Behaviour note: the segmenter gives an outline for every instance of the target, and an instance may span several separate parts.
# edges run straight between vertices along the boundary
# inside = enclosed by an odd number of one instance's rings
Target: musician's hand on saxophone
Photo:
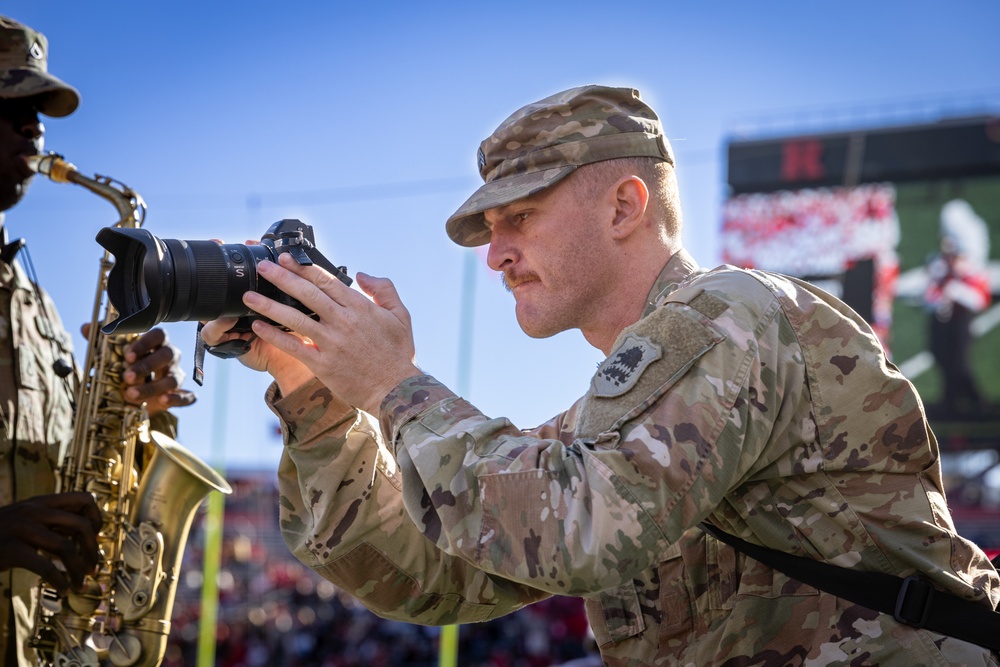
[[[186,375],[179,365],[181,353],[177,347],[170,345],[166,332],[160,328],[156,328],[144,334],[127,348],[125,355],[126,368],[123,377],[127,387],[126,400],[137,404],[145,401],[147,405],[147,412],[151,416],[173,407],[184,407],[192,404],[197,400],[194,392],[180,389]]]
[[[65,595],[71,588],[78,589],[82,586],[85,576],[94,573],[99,562],[97,535],[102,525],[101,514],[91,493],[74,492],[36,496],[0,508],[0,571],[16,568],[23,568],[36,573],[61,594]]]
[[[167,333],[162,328],[155,328],[142,335],[125,350],[124,360],[126,365],[123,378],[126,388],[125,397],[128,402],[137,405],[145,402],[148,415],[152,416],[174,407],[184,407],[192,404],[198,399],[194,392],[180,389],[186,374],[180,366],[181,353],[178,348],[170,344]],[[80,328],[84,338],[89,338],[90,322]]]

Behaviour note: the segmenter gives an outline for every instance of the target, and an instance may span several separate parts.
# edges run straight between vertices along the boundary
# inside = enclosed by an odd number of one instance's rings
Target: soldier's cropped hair
[[[680,241],[682,217],[675,172],[672,165],[658,158],[646,157],[627,157],[601,161],[581,166],[571,177],[578,190],[588,196],[597,196],[621,177],[628,174],[639,176],[646,184],[650,194],[650,201],[655,216],[671,241]]]

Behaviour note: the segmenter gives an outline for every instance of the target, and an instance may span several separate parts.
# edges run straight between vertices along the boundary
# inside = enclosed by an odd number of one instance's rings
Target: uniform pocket
[[[739,580],[737,565],[738,556],[733,549],[704,534],[700,529],[693,529],[686,532],[676,544],[667,552],[665,560],[659,564],[660,602],[663,612],[663,621],[659,636],[660,646],[676,646],[686,644],[692,634],[702,635],[716,622],[728,616],[734,607]]]
[[[739,583],[739,575],[737,571],[737,557],[736,552],[732,547],[706,535],[705,539],[706,555],[706,561],[708,568],[708,605],[711,610],[732,610]]]
[[[681,556],[680,544],[676,544],[667,552],[666,559],[658,565],[658,573],[660,584],[660,603],[663,615],[663,619],[660,630],[660,639],[661,643],[673,637],[684,637],[692,631],[694,610],[689,584],[690,575]]]
[[[585,602],[588,615],[598,647],[624,640],[643,632],[645,625],[637,593],[633,583],[629,582],[616,588],[605,591],[595,596],[587,598]]]

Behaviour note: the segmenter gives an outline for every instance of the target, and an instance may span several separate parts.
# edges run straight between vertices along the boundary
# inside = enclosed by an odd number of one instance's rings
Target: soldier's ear
[[[620,241],[631,235],[642,223],[644,219],[649,200],[649,191],[647,185],[639,176],[629,175],[622,178],[609,189],[609,196],[614,197],[614,204],[615,216],[612,222],[612,237]]]

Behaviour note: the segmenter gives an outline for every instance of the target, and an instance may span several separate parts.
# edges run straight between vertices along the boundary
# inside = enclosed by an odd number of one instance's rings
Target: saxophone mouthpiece
[[[70,183],[70,174],[77,171],[76,166],[64,160],[63,156],[55,153],[49,153],[44,155],[39,155],[29,156],[27,159],[29,167],[37,173],[47,176],[53,181],[61,183]]]

